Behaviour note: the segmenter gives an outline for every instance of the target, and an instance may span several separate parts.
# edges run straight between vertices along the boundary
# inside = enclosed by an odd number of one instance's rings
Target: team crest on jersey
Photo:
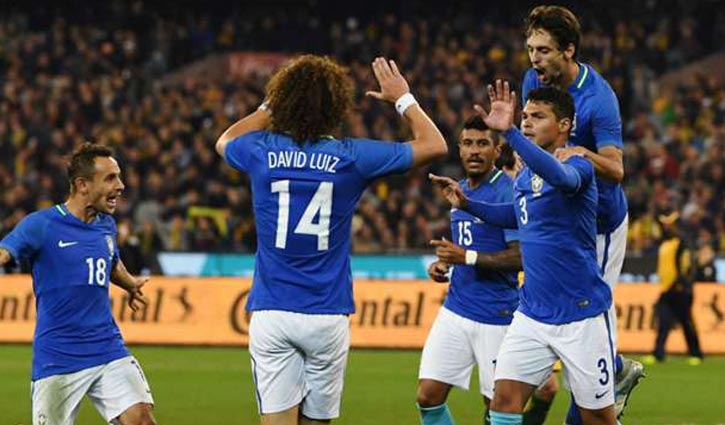
[[[112,258],[114,254],[114,243],[113,238],[109,235],[107,235],[106,238],[107,246],[108,244],[109,254]]]
[[[540,193],[543,187],[543,179],[539,176],[536,174],[534,174],[531,180],[531,185],[532,191],[536,194]]]

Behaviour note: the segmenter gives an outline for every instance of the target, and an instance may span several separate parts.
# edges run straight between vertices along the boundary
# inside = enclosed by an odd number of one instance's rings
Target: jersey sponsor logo
[[[58,247],[60,248],[64,248],[72,246],[77,244],[80,242],[74,241],[72,241],[66,242],[62,240],[59,240],[58,243]]]
[[[543,179],[539,176],[536,174],[534,174],[531,180],[531,186],[533,193],[534,191],[534,196],[539,196],[541,195],[541,191],[543,187]]]
[[[595,393],[595,397],[596,399],[600,399],[606,395],[609,391],[610,390],[607,390],[601,393]]]

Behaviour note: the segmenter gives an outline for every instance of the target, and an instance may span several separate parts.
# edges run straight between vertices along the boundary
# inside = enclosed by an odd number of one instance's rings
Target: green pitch
[[[131,350],[140,361],[150,381],[156,403],[156,418],[160,424],[188,425],[205,424],[258,424],[248,351],[239,349],[135,347]],[[624,425],[725,424],[725,409],[723,402],[723,380],[725,376],[725,358],[708,358],[700,367],[687,366],[682,358],[672,358],[667,364],[648,367],[648,375],[634,394],[623,421]],[[411,351],[378,351],[356,350],[350,354],[341,418],[333,423],[343,425],[418,424],[418,419],[414,404],[419,353]],[[31,350],[30,346],[0,345],[0,422],[4,425],[30,424],[30,395],[29,382]],[[457,424],[481,425],[482,403],[474,381],[471,392],[453,390],[449,404]],[[563,392],[558,395],[548,424],[562,424],[568,396]],[[102,420],[88,402],[84,402],[77,425],[102,424]]]

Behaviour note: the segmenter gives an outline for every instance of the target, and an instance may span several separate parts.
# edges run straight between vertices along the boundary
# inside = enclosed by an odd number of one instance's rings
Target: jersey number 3
[[[327,250],[329,246],[329,230],[332,205],[333,182],[321,182],[295,228],[294,233],[308,235],[317,236],[317,251]],[[279,193],[275,248],[285,249],[289,224],[290,197],[289,180],[280,180],[271,183],[271,193]],[[318,216],[317,223],[312,222]]]

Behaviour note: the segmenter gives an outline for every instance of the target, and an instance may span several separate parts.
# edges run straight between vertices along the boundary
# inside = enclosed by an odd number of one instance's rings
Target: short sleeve
[[[352,149],[356,168],[366,180],[371,180],[385,175],[402,173],[410,169],[412,165],[412,146],[408,143],[400,143],[379,141],[362,139],[351,139]]]
[[[580,178],[578,187],[572,192],[576,193],[579,192],[582,188],[586,187],[594,178],[594,168],[592,163],[586,159],[581,156],[571,156],[564,164],[572,167],[576,171]]]
[[[263,130],[253,131],[237,137],[233,139],[226,145],[224,157],[227,163],[233,168],[243,172],[248,172],[251,161],[253,151],[255,147],[255,143],[267,134],[267,132]]]
[[[38,213],[34,213],[21,220],[17,225],[0,243],[0,247],[7,249],[15,261],[20,261],[27,260],[33,257],[42,246],[45,234],[46,222],[42,215]]]
[[[622,125],[618,102],[616,96],[611,90],[600,97],[600,101],[597,106],[592,112],[592,131],[597,149],[608,146],[615,146],[622,149]]]

